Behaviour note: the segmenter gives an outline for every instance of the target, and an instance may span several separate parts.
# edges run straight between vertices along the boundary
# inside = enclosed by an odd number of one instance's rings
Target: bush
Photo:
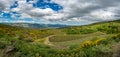
[[[0,49],[4,49],[6,46],[6,44],[0,41]]]
[[[117,42],[119,42],[120,40],[120,33],[118,34],[111,37],[111,38]]]

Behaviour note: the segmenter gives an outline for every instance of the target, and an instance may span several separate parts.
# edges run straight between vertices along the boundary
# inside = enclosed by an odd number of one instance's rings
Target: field
[[[81,45],[79,44],[85,41],[85,40],[89,40],[101,38],[109,38],[109,37],[113,35],[111,34],[107,35],[101,32],[97,32],[95,33],[84,35],[67,35],[63,36],[62,34],[62,36],[60,35],[53,37],[49,38],[50,42],[56,46],[57,46],[62,49],[70,47],[72,45]]]
[[[7,26],[9,25],[0,24],[0,57],[119,57],[120,52],[119,46],[120,48],[120,20],[115,20],[117,21],[113,21],[98,23],[88,25],[80,26],[73,26],[65,28],[53,29],[33,29],[17,27]]]

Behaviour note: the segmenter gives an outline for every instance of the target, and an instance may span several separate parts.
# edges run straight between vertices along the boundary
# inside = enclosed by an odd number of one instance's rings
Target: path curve
[[[49,37],[50,38],[54,36],[56,35],[51,35],[47,37],[46,38],[44,42],[45,45],[54,46],[54,44],[53,44],[49,41]]]

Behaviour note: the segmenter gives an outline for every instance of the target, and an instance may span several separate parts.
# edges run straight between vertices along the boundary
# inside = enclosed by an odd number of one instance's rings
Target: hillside
[[[56,24],[43,24],[31,23],[5,23],[6,25],[15,26],[23,27],[28,28],[32,28],[36,29],[34,28],[41,29],[45,29],[48,28],[46,29],[51,28],[59,28],[68,27],[68,25]]]
[[[84,34],[93,33],[98,31],[110,34],[115,33],[119,33],[120,32],[119,28],[120,30],[120,23],[119,25],[120,21],[120,20],[116,20],[114,21],[102,22],[90,24],[91,25],[77,26],[73,26],[68,28],[64,28],[64,32],[66,32],[68,34]]]
[[[32,29],[24,28],[16,26],[12,26],[1,24],[0,25],[0,57],[118,57],[120,56],[119,54],[120,48],[119,50],[120,44],[120,20],[116,20],[116,21],[103,22],[91,24],[90,25],[78,26],[73,26],[65,28],[53,29]]]

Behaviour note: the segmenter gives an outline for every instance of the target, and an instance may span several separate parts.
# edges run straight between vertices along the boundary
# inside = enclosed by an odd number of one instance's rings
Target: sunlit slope
[[[28,40],[32,40],[46,37],[47,36],[53,34],[50,32],[48,32],[47,28],[46,30],[42,29],[44,30],[38,29],[32,29],[19,27],[11,26],[8,25],[0,24],[0,33],[1,35],[5,35],[15,37],[20,37],[24,38]]]
[[[79,26],[73,27],[75,26],[72,27],[66,28],[65,27],[63,31],[67,34],[87,34],[97,32],[99,31],[102,32],[109,34],[116,33],[120,32],[120,20],[115,20],[117,21],[112,21],[106,22],[96,23],[88,25],[83,26]]]
[[[119,55],[120,39],[120,20],[115,20],[117,21],[112,21],[106,22],[96,23],[88,25],[80,26],[74,26],[65,28],[55,29],[32,29],[19,27],[15,27],[2,24],[0,24],[0,57],[109,57],[116,56],[116,54]]]
[[[55,36],[54,36],[50,38],[49,37],[50,42],[51,42],[58,47],[63,48],[65,48],[71,45],[75,45],[73,44],[77,45],[78,43],[78,45],[85,40],[89,40],[99,38],[109,38],[114,35],[120,33],[120,20],[115,20],[117,21],[112,21],[106,22],[96,23],[88,25],[80,26],[73,26],[71,27],[58,29],[54,30]]]
[[[42,29],[32,29],[19,27],[4,25],[5,24],[0,24],[0,57],[36,57],[41,56],[39,57],[43,56],[51,50],[50,48],[42,43],[39,43],[44,41],[40,39],[43,39],[48,36],[54,34],[48,31],[50,30],[47,29],[43,30],[45,29],[40,30]],[[40,42],[38,43],[35,41],[40,40]],[[36,55],[34,54],[38,53],[38,55]]]

